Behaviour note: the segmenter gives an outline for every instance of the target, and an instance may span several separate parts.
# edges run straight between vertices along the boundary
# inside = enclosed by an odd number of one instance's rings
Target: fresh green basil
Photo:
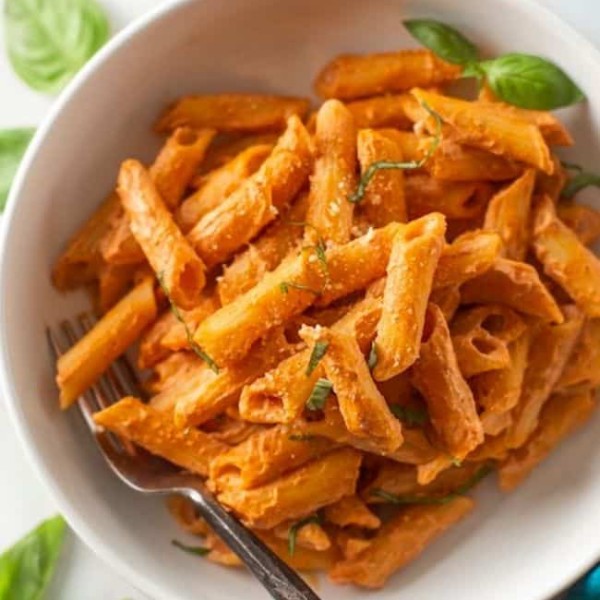
[[[492,465],[486,464],[476,471],[470,479],[450,493],[442,496],[404,495],[400,496],[379,488],[374,489],[370,492],[372,496],[380,498],[386,502],[397,505],[441,505],[449,503],[457,498],[466,494],[493,470]]]
[[[34,129],[27,128],[0,130],[0,211],[4,208],[14,176],[24,153],[35,131]]]
[[[333,388],[333,384],[327,378],[319,378],[316,383],[306,403],[307,409],[312,411],[321,410],[323,409],[328,398]]]
[[[172,545],[186,553],[198,556],[205,556],[211,552],[210,548],[199,546],[190,546],[178,541],[174,539],[171,542]]]
[[[293,556],[295,552],[297,536],[299,530],[303,527],[310,524],[322,524],[322,519],[318,513],[306,517],[293,524],[289,529],[288,534],[288,552],[290,556]]]
[[[416,407],[404,406],[397,404],[392,404],[390,407],[391,412],[400,420],[408,426],[424,426],[429,420],[429,415],[425,409]]]
[[[64,520],[59,515],[43,522],[0,556],[0,598],[4,599],[27,600],[41,600],[53,574],[64,538],[66,527]]]
[[[317,341],[314,346],[310,356],[306,371],[306,375],[310,376],[326,353],[329,346],[329,342],[325,341]]]
[[[219,374],[219,368],[214,359],[197,344],[193,338],[193,334],[183,316],[179,308],[172,299],[169,291],[166,286],[162,272],[157,274],[157,279],[161,288],[167,299],[172,313],[179,323],[183,326],[188,344],[193,352],[203,361],[205,362],[214,373]]]
[[[46,93],[58,93],[75,74],[109,38],[109,24],[105,14],[95,0],[5,0],[5,27],[6,41],[9,59],[17,75],[33,89]]]
[[[578,165],[562,162],[563,166],[568,169],[576,172],[577,174],[570,178],[569,178],[561,192],[561,196],[568,199],[572,198],[576,193],[589,186],[600,187],[600,175],[585,171]]]
[[[445,24],[435,20],[429,19],[415,19],[404,21],[404,25],[414,38],[415,38],[441,58],[451,63],[465,65],[478,60],[478,51],[475,45],[455,29]]]
[[[486,76],[489,85],[498,98],[516,106],[528,109],[549,110],[571,105],[584,99],[584,95],[571,79],[557,66],[548,60],[532,55],[516,53],[504,55],[492,60],[480,62],[480,65]]]
[[[479,61],[477,48],[459,32],[445,24],[430,19],[405,20],[404,25],[413,36],[442,59],[452,63],[464,65],[462,77],[475,77],[481,80],[484,76],[497,97],[510,104],[527,109],[550,110],[574,104],[584,99],[584,94],[570,78],[557,65],[541,57],[519,53],[509,53],[494,59],[483,61]]]

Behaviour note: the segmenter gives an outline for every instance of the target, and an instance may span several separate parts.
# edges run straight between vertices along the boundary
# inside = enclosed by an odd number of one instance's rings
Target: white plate
[[[339,52],[385,50],[413,45],[400,24],[408,16],[430,16],[455,25],[489,52],[522,51],[548,56],[564,67],[587,93],[591,101],[562,113],[578,144],[568,157],[593,167],[600,155],[595,140],[600,132],[600,57],[596,50],[554,16],[527,0],[369,0],[204,0],[187,0],[162,8],[120,34],[77,77],[33,142],[15,183],[7,214],[0,255],[1,383],[14,423],[32,460],[71,525],[87,543],[133,583],[155,597],[170,600],[254,600],[266,595],[248,575],[191,558],[170,547],[170,539],[181,536],[159,501],[144,499],[126,489],[107,471],[73,410],[65,416],[58,411],[51,364],[47,357],[44,327],[86,304],[82,295],[62,297],[50,287],[49,268],[68,238],[113,185],[119,162],[130,155],[149,160],[159,143],[149,130],[163,104],[180,94],[198,91],[253,90],[305,94],[320,65]],[[503,498],[489,482],[478,492],[479,510],[426,551],[422,558],[396,576],[376,596],[384,600],[401,597],[413,599],[541,600],[564,587],[600,555],[600,446],[594,438],[598,420],[566,444],[513,495]],[[362,598],[366,592],[336,588],[323,581],[318,590],[324,598]]]

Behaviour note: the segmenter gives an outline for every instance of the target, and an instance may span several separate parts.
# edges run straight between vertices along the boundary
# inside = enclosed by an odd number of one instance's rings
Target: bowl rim
[[[34,434],[21,410],[11,374],[8,342],[5,329],[0,327],[0,391],[14,431],[31,467],[48,492],[53,502],[81,541],[97,556],[120,576],[144,593],[156,598],[172,598],[172,593],[154,581],[148,574],[129,566],[127,562],[120,560],[115,549],[96,532],[69,497],[56,483],[52,471],[40,460]],[[10,241],[10,229],[22,189],[29,174],[30,166],[43,146],[49,130],[73,97],[91,78],[96,69],[138,35],[158,21],[190,4],[209,0],[171,0],[158,5],[126,25],[107,42],[74,77],[56,100],[38,128],[20,164],[11,188],[0,228],[0,285],[3,291],[0,295],[0,322],[4,322],[6,311],[7,269],[6,248]],[[539,0],[499,0],[509,7],[517,7],[533,19],[545,21],[562,39],[568,38],[582,49],[600,67],[600,49],[568,23],[548,8]],[[600,539],[597,550],[589,553],[578,566],[556,578],[552,588],[544,590],[544,596],[537,594],[527,600],[548,600],[546,593],[556,594],[573,583],[585,572],[595,564],[600,556]]]

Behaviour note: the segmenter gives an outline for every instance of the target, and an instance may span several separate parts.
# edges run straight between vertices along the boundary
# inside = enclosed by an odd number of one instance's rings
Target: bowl
[[[266,593],[243,571],[231,570],[188,556],[169,545],[172,538],[183,539],[160,499],[146,499],[125,488],[105,466],[75,411],[60,413],[43,328],[87,305],[84,294],[60,295],[50,286],[50,267],[68,238],[114,185],[119,162],[132,155],[148,161],[160,144],[151,131],[152,122],[165,104],[181,94],[206,91],[256,91],[310,95],[310,85],[319,67],[337,53],[388,50],[416,45],[402,28],[403,17],[430,16],[455,25],[489,54],[515,50],[542,55],[560,64],[588,94],[589,102],[560,112],[578,142],[568,151],[569,159],[591,166],[600,159],[600,54],[556,17],[530,0],[488,0],[482,3],[459,0],[227,0],[182,0],[162,7],[123,31],[87,65],[63,94],[30,147],[15,182],[3,226],[0,273],[0,381],[13,423],[31,460],[69,523],[86,543],[132,583],[154,597],[170,600],[228,600],[264,598]],[[600,556],[600,447],[595,436],[598,419],[566,443],[511,496],[502,496],[489,481],[477,491],[478,510],[425,551],[421,558],[393,578],[376,597],[386,600],[401,596],[415,600],[476,598],[534,600],[547,598],[573,580]],[[363,599],[364,591],[337,588],[322,580],[318,589],[323,598]]]

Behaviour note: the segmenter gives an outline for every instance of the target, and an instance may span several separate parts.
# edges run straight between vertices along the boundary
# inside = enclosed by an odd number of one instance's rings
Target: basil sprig
[[[312,411],[321,410],[323,409],[328,398],[333,389],[333,385],[332,382],[325,378],[319,378],[316,383],[306,403],[306,408]]]
[[[572,198],[576,193],[589,186],[600,187],[600,175],[583,170],[583,168],[578,165],[562,162],[563,166],[568,169],[577,172],[574,176],[568,179],[561,192],[561,196],[568,199]]]
[[[408,426],[424,426],[429,420],[429,416],[426,410],[422,408],[416,407],[405,406],[397,404],[392,404],[390,407],[391,412],[401,421],[405,423]]]
[[[5,0],[5,30],[8,55],[14,70],[19,77],[34,90],[47,93],[57,93],[107,40],[109,36],[109,24],[103,9],[93,0]]]
[[[490,60],[480,61],[477,49],[474,44],[452,27],[432,19],[407,20],[403,23],[411,35],[441,58],[449,62],[464,66],[463,77],[475,77],[479,79],[485,79],[495,95],[505,102],[525,109],[549,110],[574,104],[584,99],[584,94],[568,76],[557,65],[541,57],[519,53],[509,53]]]
[[[0,131],[0,211],[4,208],[13,179],[25,151],[33,135],[35,130],[30,128],[19,128]]]
[[[62,517],[56,516],[43,522],[0,556],[0,598],[5,599],[32,600],[41,600],[50,582],[58,560],[66,529],[66,525]]]

